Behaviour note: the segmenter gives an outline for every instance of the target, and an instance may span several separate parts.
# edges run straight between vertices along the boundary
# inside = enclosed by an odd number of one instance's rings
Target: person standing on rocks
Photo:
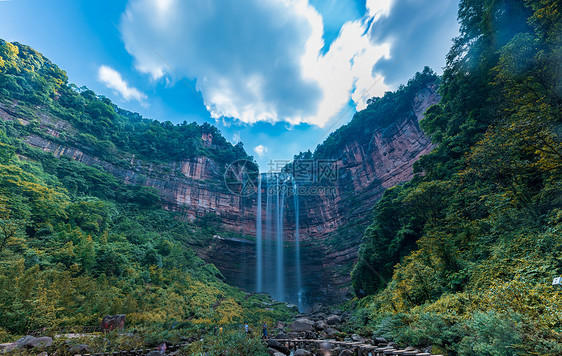
[[[245,333],[248,334],[249,334],[249,327],[247,323],[244,325]]]
[[[267,326],[266,322],[263,322],[262,329],[263,334],[263,338],[266,339],[268,338],[267,330]]]

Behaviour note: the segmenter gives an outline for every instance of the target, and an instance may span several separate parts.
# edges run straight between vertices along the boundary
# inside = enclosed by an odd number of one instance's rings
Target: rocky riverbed
[[[340,356],[363,355],[408,355],[429,356],[431,349],[421,350],[405,345],[398,345],[381,337],[374,335],[366,337],[350,331],[349,320],[351,316],[350,312],[322,307],[321,305],[315,305],[309,313],[300,315],[291,323],[278,322],[271,331],[272,337],[267,342],[269,355],[277,356],[292,355],[296,356],[319,355],[335,355]]]
[[[261,341],[266,344],[269,355],[282,356],[333,355],[337,356],[360,355],[407,355],[430,356],[431,349],[420,350],[407,345],[398,345],[377,335],[361,335],[355,332],[351,320],[351,312],[335,308],[331,309],[317,303],[307,314],[299,314],[290,322],[279,321],[269,326],[269,338]],[[176,342],[154,339],[149,346],[140,334],[125,332],[123,322],[110,334],[103,333],[75,334],[52,334],[53,338],[46,336],[35,337],[28,335],[12,343],[0,345],[0,353],[19,354],[59,354],[62,349],[63,354],[78,355],[96,354],[101,355],[109,355],[118,350],[119,354],[138,355],[189,355],[197,343],[207,344],[214,338],[219,340],[228,338],[227,331],[223,334],[222,328],[211,334],[201,334],[196,337],[182,337]],[[114,342],[109,336],[130,340],[125,344],[134,345],[131,341],[140,337],[144,346],[109,348],[100,349],[98,343],[101,338],[106,346]],[[257,329],[252,330],[252,324],[249,328],[251,337],[245,336],[243,327],[231,328],[230,332],[239,335],[240,340],[253,340],[263,350],[259,337],[261,330]],[[208,355],[240,355],[240,350],[226,350],[230,347],[237,347],[232,344],[225,343],[218,353],[212,352]],[[57,345],[53,345],[53,339],[59,340]],[[125,317],[121,315],[113,317]]]

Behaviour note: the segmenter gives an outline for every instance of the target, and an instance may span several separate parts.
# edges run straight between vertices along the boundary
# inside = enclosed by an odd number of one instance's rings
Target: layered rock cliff
[[[348,137],[341,151],[325,160],[337,167],[337,180],[325,182],[300,183],[300,228],[299,235],[305,250],[302,259],[305,292],[308,302],[337,302],[349,295],[350,273],[356,260],[361,237],[370,217],[371,210],[386,189],[409,180],[413,177],[413,163],[433,148],[429,139],[424,135],[418,124],[426,110],[439,101],[435,82],[431,82],[416,93],[410,105],[411,109],[402,117],[394,118],[390,125],[374,129],[366,144],[361,144],[353,137]],[[255,245],[221,239],[216,239],[205,255],[218,266],[228,279],[242,286],[253,288],[255,281]],[[284,203],[284,234],[286,255],[290,256],[294,247],[295,227],[295,216],[293,197],[289,194]],[[287,280],[294,283],[292,272],[289,268],[284,275]],[[266,216],[265,206],[262,202],[262,216]],[[288,293],[294,296],[298,291],[289,289]],[[247,232],[253,236],[256,226]],[[287,258],[286,265],[292,266],[291,259]]]
[[[252,234],[255,230],[255,198],[247,198],[234,194],[228,190],[224,183],[224,166],[205,156],[200,156],[178,162],[158,163],[144,161],[127,152],[118,151],[119,158],[110,162],[102,157],[78,138],[80,131],[67,121],[50,114],[38,107],[26,115],[20,115],[16,109],[17,103],[13,101],[12,105],[0,103],[0,117],[4,120],[15,120],[25,126],[38,119],[39,126],[35,133],[28,135],[23,138],[30,146],[52,153],[57,158],[63,156],[93,166],[98,166],[129,184],[141,184],[158,190],[164,208],[182,213],[184,218],[191,221],[209,214],[216,214],[227,229],[243,234]],[[213,144],[213,137],[209,133],[200,138],[210,148]]]
[[[341,155],[336,157],[338,179],[334,185],[335,193],[310,195],[301,197],[301,228],[300,235],[303,239],[322,243],[318,245],[324,250],[323,265],[330,275],[330,289],[340,296],[346,295],[350,279],[350,271],[357,258],[358,247],[365,227],[369,220],[371,210],[386,189],[409,180],[413,177],[413,165],[421,156],[430,152],[432,144],[419,127],[419,122],[428,108],[440,101],[436,89],[436,83],[432,82],[417,92],[411,105],[411,111],[403,117],[395,119],[391,125],[374,130],[367,144],[362,145],[352,138],[346,143]]]
[[[427,108],[439,100],[434,82],[417,91],[408,114],[393,119],[392,124],[374,129],[367,143],[359,143],[350,136],[339,153],[330,158],[337,167],[337,180],[310,194],[300,195],[300,239],[305,242],[302,260],[306,293],[311,301],[336,301],[345,296],[350,279],[349,273],[356,259],[359,242],[372,208],[387,188],[408,180],[413,176],[412,165],[421,156],[431,150],[431,143],[419,128],[418,122]],[[206,156],[199,156],[177,162],[157,163],[144,161],[127,152],[119,152],[120,159],[111,161],[102,158],[74,136],[80,132],[67,121],[36,108],[32,116],[39,121],[39,130],[24,139],[31,146],[53,153],[56,157],[64,156],[91,165],[97,165],[128,183],[140,184],[158,189],[164,208],[180,212],[185,219],[193,220],[209,214],[217,214],[226,229],[248,236],[250,242],[256,233],[256,196],[242,197],[229,191],[224,183],[225,166]],[[217,238],[208,246],[201,247],[200,255],[216,265],[223,273],[227,280],[244,288],[252,289],[255,270],[253,244]],[[284,217],[284,237],[287,249],[292,249],[295,233],[295,213],[292,199],[287,199]],[[17,102],[0,105],[0,116],[4,120],[18,120],[23,126],[30,123],[27,116],[17,113]],[[205,134],[200,138],[204,144],[213,147],[213,135]],[[309,185],[319,187],[324,183],[317,182]],[[288,267],[287,276],[292,273]]]

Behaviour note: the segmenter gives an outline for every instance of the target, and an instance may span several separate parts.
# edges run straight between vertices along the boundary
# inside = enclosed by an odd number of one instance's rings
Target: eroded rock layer
[[[386,189],[411,179],[413,173],[412,166],[420,156],[429,152],[433,146],[420,129],[418,122],[427,108],[439,100],[434,84],[420,90],[415,97],[410,115],[400,118],[396,118],[390,126],[375,130],[367,144],[359,144],[353,137],[349,137],[342,151],[332,159],[336,162],[338,179],[325,190],[299,196],[300,206],[300,239],[303,243],[302,267],[307,297],[317,300],[332,301],[345,297],[350,280],[349,273],[356,259],[359,242],[371,210]],[[211,158],[202,156],[188,160],[158,164],[143,162],[131,154],[119,152],[119,160],[110,162],[102,159],[91,150],[71,137],[79,132],[66,121],[38,112],[44,135],[31,135],[25,138],[28,145],[53,153],[56,157],[65,156],[86,164],[99,166],[126,182],[157,188],[165,208],[180,212],[187,219],[191,220],[215,213],[226,228],[252,238],[256,235],[257,196],[242,197],[229,191],[224,182],[223,175],[226,167],[218,164]],[[251,260],[255,253],[254,244],[242,241],[235,242],[217,238],[210,245],[201,247],[200,255],[216,265],[230,282],[250,290],[254,287],[255,261]],[[295,214],[292,196],[285,199],[284,232],[287,248],[291,249],[295,235]],[[25,125],[26,119],[19,117],[14,117],[10,108],[4,105],[0,109],[0,115],[5,120],[18,120]],[[213,136],[206,135],[201,138],[205,145],[213,145]],[[286,273],[290,281],[292,264],[288,259]],[[62,134],[67,140],[60,140]]]

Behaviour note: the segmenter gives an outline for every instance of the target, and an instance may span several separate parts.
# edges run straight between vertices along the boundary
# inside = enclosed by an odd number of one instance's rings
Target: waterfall
[[[298,187],[294,178],[293,177],[293,182],[295,218],[295,263],[297,290],[297,305],[300,311],[302,310],[303,302],[303,296],[304,292],[302,288],[301,262],[300,251],[300,244],[299,221],[299,204]]]
[[[262,182],[261,175],[258,175],[257,201],[256,224],[256,257],[257,261],[256,266],[256,290],[259,292],[263,290],[263,252],[262,229]]]
[[[272,295],[276,300],[294,303],[302,311],[305,304],[301,265],[301,256],[299,226],[300,222],[299,199],[296,182],[292,176],[285,173],[265,173],[258,178],[258,184],[256,220],[256,264],[255,287],[257,292],[266,292]],[[290,254],[284,254],[284,214],[285,204],[290,202],[290,191],[294,191],[293,197],[295,214],[295,252]]]
[[[266,221],[265,225],[265,237],[264,241],[265,249],[265,254],[264,269],[263,273],[265,278],[264,283],[264,287],[263,291],[271,291],[271,281],[273,281],[273,276],[271,275],[272,267],[271,269],[272,252],[273,254],[272,247],[273,247],[271,242],[272,238],[273,224],[273,206],[271,190],[272,174],[266,174],[266,191],[265,189],[266,197],[266,212],[265,217]]]
[[[283,300],[284,296],[284,283],[283,278],[284,272],[283,249],[283,215],[284,195],[284,191],[282,192],[284,186],[284,182],[281,182],[281,175],[277,175],[276,184],[276,200],[277,204],[276,213],[276,223],[277,221],[276,229],[277,233],[276,240],[276,268],[275,266],[276,274],[276,300]]]

